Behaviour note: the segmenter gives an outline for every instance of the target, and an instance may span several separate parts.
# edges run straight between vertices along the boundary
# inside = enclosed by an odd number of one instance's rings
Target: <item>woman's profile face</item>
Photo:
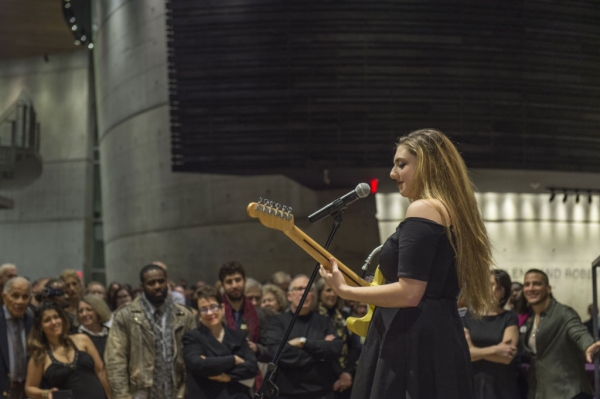
[[[95,325],[100,324],[99,321],[98,315],[91,305],[83,301],[80,300],[78,310],[78,318],[80,322],[84,327],[88,328]]]
[[[493,293],[495,299],[497,303],[501,303],[500,302],[504,296],[505,295],[504,288],[499,285],[496,281],[495,277],[492,274],[491,279],[491,281]]]
[[[261,307],[263,308],[267,308],[276,312],[280,312],[279,306],[280,306],[274,294],[270,293],[271,292],[266,292],[262,297],[261,303]]]
[[[63,327],[63,322],[56,310],[52,309],[48,309],[42,314],[41,325],[43,333],[48,337],[56,337],[61,335]]]
[[[414,200],[418,198],[418,193],[416,193],[413,183],[413,179],[417,164],[417,158],[403,145],[399,145],[394,156],[394,166],[390,173],[390,177],[395,180],[399,191],[402,196],[409,199]]]

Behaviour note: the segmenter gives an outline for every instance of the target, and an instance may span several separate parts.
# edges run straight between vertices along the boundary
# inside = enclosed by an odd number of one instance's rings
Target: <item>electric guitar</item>
[[[329,271],[331,271],[331,265],[329,260],[333,255],[294,225],[294,217],[292,213],[292,208],[278,204],[274,204],[272,201],[260,199],[258,203],[254,202],[250,203],[247,207],[247,212],[250,217],[256,218],[266,227],[282,231],[287,236],[315,260],[325,267]],[[383,277],[378,268],[375,274],[374,283],[369,283],[360,277],[345,265],[341,261],[337,260],[339,270],[343,275],[347,284],[351,286],[361,286],[378,285],[384,282]],[[347,325],[350,330],[361,336],[366,336],[369,324],[374,310],[374,306],[370,304],[368,314],[361,318],[348,317],[347,321]]]

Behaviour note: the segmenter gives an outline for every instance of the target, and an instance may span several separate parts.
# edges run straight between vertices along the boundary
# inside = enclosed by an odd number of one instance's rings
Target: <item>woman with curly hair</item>
[[[29,398],[38,399],[52,399],[54,392],[64,392],[64,397],[95,399],[111,398],[111,391],[105,375],[104,365],[94,345],[88,336],[84,334],[69,335],[69,320],[63,309],[54,302],[46,302],[36,310],[31,331],[27,341],[29,361],[25,386],[25,391]],[[52,388],[48,390],[40,388],[40,384],[43,376]]]

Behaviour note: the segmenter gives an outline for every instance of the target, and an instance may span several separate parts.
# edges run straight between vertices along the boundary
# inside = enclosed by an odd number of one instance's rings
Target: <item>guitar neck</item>
[[[292,229],[283,231],[286,235],[308,254],[328,270],[331,271],[331,265],[329,259],[333,256],[326,250],[322,246],[317,243],[301,230],[294,225]],[[339,269],[343,275],[347,284],[353,286],[367,286],[371,285],[338,260],[337,262]]]

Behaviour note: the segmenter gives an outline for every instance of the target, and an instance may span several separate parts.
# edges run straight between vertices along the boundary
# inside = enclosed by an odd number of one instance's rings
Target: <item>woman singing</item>
[[[389,176],[396,181],[400,194],[411,201],[404,220],[393,235],[386,241],[380,253],[380,268],[386,280],[385,285],[365,287],[353,287],[346,285],[343,275],[339,271],[335,259],[331,259],[332,273],[322,267],[320,273],[341,298],[373,304],[376,308],[360,358],[351,398],[366,398],[377,399],[394,398],[419,399],[423,398],[474,399],[471,362],[469,350],[457,309],[456,302],[460,289],[464,291],[474,312],[480,314],[492,303],[489,276],[492,259],[488,237],[478,208],[464,162],[453,144],[442,132],[432,129],[422,129],[397,139],[393,168]]]

